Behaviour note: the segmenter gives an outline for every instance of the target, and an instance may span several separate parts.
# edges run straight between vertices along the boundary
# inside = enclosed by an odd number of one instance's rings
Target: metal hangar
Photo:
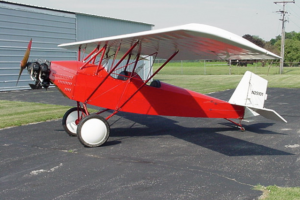
[[[0,1],[0,87],[0,91],[5,91],[25,89],[29,89],[28,83],[33,83],[24,72],[17,87],[16,82],[19,72],[20,61],[24,55],[29,41],[32,37],[33,41],[32,49],[29,60],[34,59],[42,58],[45,60],[77,60],[77,53],[68,51],[57,47],[58,44],[78,41],[103,37],[131,33],[135,32],[151,30],[154,25],[145,23],[105,17],[67,11],[58,10],[4,1]]]

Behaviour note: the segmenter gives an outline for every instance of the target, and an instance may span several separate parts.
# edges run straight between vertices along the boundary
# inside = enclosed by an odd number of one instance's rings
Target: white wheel
[[[65,114],[63,118],[62,123],[64,130],[71,136],[76,136],[77,134],[77,127],[79,122],[78,117],[78,108],[76,107],[69,109]],[[83,112],[84,113],[86,112],[82,109],[80,109],[79,112],[79,116],[82,116]]]
[[[88,147],[98,147],[105,143],[107,140],[109,136],[110,130],[108,122],[102,117],[96,114],[92,114],[82,119],[78,125],[77,130],[77,135],[79,139],[82,144]]]

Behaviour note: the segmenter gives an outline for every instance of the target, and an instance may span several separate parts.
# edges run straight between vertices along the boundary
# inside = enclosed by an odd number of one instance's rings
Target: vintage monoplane
[[[36,61],[28,62],[32,39],[21,63],[20,77],[23,69],[27,68],[31,78],[43,87],[48,88],[50,84],[56,85],[63,95],[77,102],[77,106],[67,111],[63,117],[62,124],[66,132],[72,136],[77,136],[82,144],[89,147],[95,147],[100,146],[106,142],[110,133],[109,119],[120,111],[149,115],[209,118],[223,118],[233,123],[243,130],[242,120],[259,114],[269,119],[286,122],[282,117],[273,110],[264,108],[264,102],[266,98],[267,81],[251,72],[246,72],[232,96],[228,102],[152,79],[170,60],[192,60],[207,59],[211,60],[248,59],[279,59],[280,57],[236,35],[221,29],[201,24],[189,24],[181,26],[104,38],[58,45],[59,47],[78,51],[78,61],[60,61],[42,62]],[[149,60],[158,58],[166,60],[155,72],[152,67],[147,69],[146,76],[141,77],[140,73],[141,69],[145,73],[145,65],[141,61]],[[94,114],[90,114],[87,107],[88,104],[106,109]],[[109,110],[113,111],[108,117],[104,118],[100,114]],[[232,120],[237,118],[237,122]]]

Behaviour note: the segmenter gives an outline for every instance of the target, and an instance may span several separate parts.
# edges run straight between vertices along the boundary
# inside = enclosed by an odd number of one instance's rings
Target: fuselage
[[[52,61],[51,65],[50,80],[59,88],[61,92],[69,98],[76,101],[108,109],[134,113],[150,115],[176,116],[185,117],[229,118],[236,119],[243,119],[245,108],[241,106],[232,105],[228,102],[205,95],[165,83],[161,82],[159,87],[155,87],[148,85],[143,86],[144,82],[136,73],[132,78],[125,80],[118,79],[108,76],[108,72],[102,67],[97,65],[91,64],[86,65],[83,69],[79,69],[85,64],[83,62],[75,61]]]

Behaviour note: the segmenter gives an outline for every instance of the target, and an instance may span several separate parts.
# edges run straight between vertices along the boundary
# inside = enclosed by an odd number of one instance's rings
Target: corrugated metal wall
[[[40,59],[45,60],[73,60],[77,59],[77,53],[68,51],[57,47],[58,44],[91,39],[109,36],[136,32],[141,31],[150,30],[153,25],[147,24],[96,16],[55,10],[5,2],[0,2],[0,91],[25,89],[29,88],[28,84],[33,82],[29,77],[25,69],[19,81],[18,87],[16,87],[16,82],[20,68],[20,63],[26,50],[28,42],[32,37],[33,41],[30,60]]]
[[[57,60],[76,59],[76,53],[67,51],[57,47],[57,45],[66,42],[72,42],[76,41],[76,18],[75,14],[66,13],[34,8],[12,4],[0,3],[0,90],[11,90],[29,88],[28,83],[32,83],[25,69],[19,83],[17,88],[16,86],[16,82],[20,68],[20,62],[23,57],[27,47],[28,42],[32,38],[33,42],[30,60],[35,59],[44,59],[51,60],[55,58]]]
[[[137,32],[149,30],[151,30],[152,26],[148,24],[134,22],[128,21],[109,18],[95,16],[82,14],[76,14],[77,18],[77,26],[78,30],[77,39],[79,41],[89,39],[93,39],[97,38],[117,35]]]

